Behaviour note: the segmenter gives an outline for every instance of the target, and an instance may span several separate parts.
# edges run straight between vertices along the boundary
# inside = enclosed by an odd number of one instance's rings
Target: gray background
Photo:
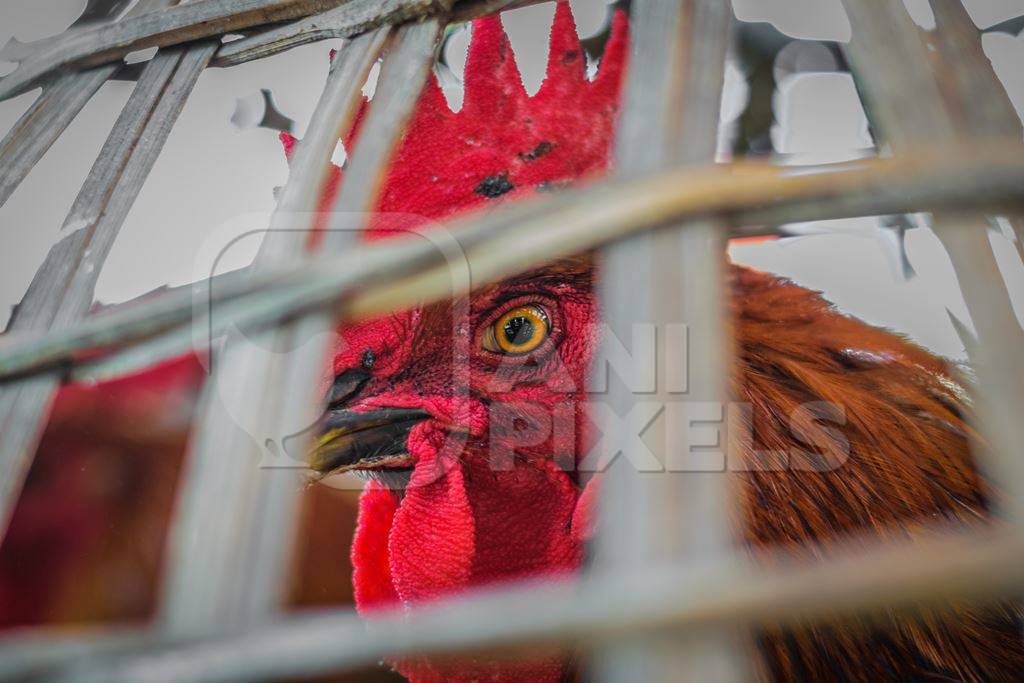
[[[180,285],[209,273],[212,260],[234,236],[265,226],[273,205],[273,188],[285,182],[288,170],[275,131],[230,121],[239,100],[256,103],[260,87],[272,90],[279,109],[296,122],[299,137],[309,119],[326,75],[328,42],[307,46],[261,61],[227,69],[208,69],[200,80],[123,229],[100,278],[96,295],[105,304],[129,299],[166,284]],[[822,291],[843,310],[875,324],[891,327],[944,355],[961,359],[965,353],[946,312],[969,322],[948,258],[928,228],[909,231],[905,247],[916,276],[904,279],[894,241],[873,219],[854,219],[798,226],[807,236],[767,243],[734,245],[730,252],[736,261],[793,278],[799,283]],[[132,83],[110,82],[102,88],[0,211],[0,324],[4,324],[52,242],[108,131],[132,89]],[[772,136],[776,149],[788,163],[810,163],[858,158],[871,143],[864,116],[848,74],[812,73],[783,78],[775,97],[776,126]],[[839,0],[732,0],[738,19],[768,22],[793,37],[848,41],[850,27]],[[86,0],[0,0],[0,45],[13,36],[24,42],[59,33],[81,13]],[[504,21],[528,89],[535,92],[542,78],[553,6],[546,4],[505,13]],[[984,47],[1020,114],[1024,107],[1024,35],[985,34]],[[1024,320],[1024,268],[1007,237],[992,232],[993,245],[1016,304],[1018,317]],[[1024,13],[1024,0],[964,0],[972,18],[981,29]],[[726,148],[730,121],[739,114],[746,99],[746,82],[735,65],[730,64],[723,107],[722,149]],[[469,37],[465,30],[449,42],[446,55],[456,76],[445,81],[445,92],[456,108],[462,102],[459,78]],[[582,36],[592,35],[603,27],[606,11],[604,0],[578,0],[572,4]],[[5,134],[38,94],[38,90],[0,103],[0,134]],[[237,243],[221,260],[220,270],[243,266],[256,251],[255,238]],[[916,21],[928,28],[931,17],[926,0],[905,0]],[[0,75],[15,65],[0,61]]]

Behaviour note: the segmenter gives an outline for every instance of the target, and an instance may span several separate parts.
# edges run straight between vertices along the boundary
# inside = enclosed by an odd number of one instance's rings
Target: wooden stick
[[[144,181],[152,167],[200,72],[216,49],[212,43],[200,43],[194,46],[159,53],[150,63],[125,106],[62,227],[58,240],[47,256],[10,323],[11,331],[38,333],[69,327],[83,318],[92,304],[95,283],[107,254]],[[54,375],[41,375],[0,390],[0,536],[4,532],[32,458],[50,400],[59,382]]]
[[[586,251],[642,230],[719,215],[732,227],[732,236],[763,234],[766,226],[828,218],[923,211],[938,207],[978,207],[993,202],[1008,206],[1024,201],[1024,161],[1004,144],[907,151],[897,158],[860,160],[830,167],[826,172],[809,174],[787,168],[754,171],[750,164],[666,172],[623,184],[604,183],[499,209],[486,215],[449,224],[449,232],[468,249],[477,286],[535,267],[556,258]],[[143,366],[193,348],[192,328],[211,329],[215,338],[231,327],[256,330],[298,313],[348,302],[342,314],[370,316],[451,295],[449,277],[433,272],[443,261],[441,254],[421,241],[400,241],[362,246],[344,255],[316,260],[298,269],[224,277],[210,293],[199,285],[152,299],[145,308],[134,307],[100,314],[68,329],[41,334],[27,333],[0,340],[0,381],[76,364],[81,350],[118,349],[176,329],[177,342],[162,347],[165,353],[147,353],[142,346],[133,362],[101,371],[103,361],[81,362],[81,369],[105,375]],[[415,279],[422,291],[387,281]],[[194,297],[210,304],[201,307],[206,313],[197,319]]]
[[[0,207],[4,204],[20,183],[106,80],[115,75],[119,65],[104,65],[76,73],[59,75],[44,87],[42,93],[33,104],[19,119],[0,144],[0,166],[6,170],[0,180]],[[127,18],[174,4],[177,0],[141,0],[126,13]],[[59,42],[60,36],[45,40],[49,42]]]
[[[615,576],[593,576],[578,582],[530,582],[507,588],[481,591],[407,613],[384,614],[366,623],[350,611],[292,618],[241,632],[119,657],[93,656],[72,662],[55,680],[64,683],[242,683],[310,677],[370,665],[387,656],[489,651],[510,655],[537,647],[574,646],[601,649],[624,638],[672,633],[679,636],[723,629],[785,627],[917,608],[949,609],[951,600],[999,600],[1024,588],[1018,559],[1024,552],[1024,538],[1019,531],[975,532],[944,534],[909,543],[850,542],[835,549],[764,552],[748,563],[714,561],[685,565],[653,565]]]
[[[853,39],[847,49],[880,129],[898,151],[916,145],[985,139],[991,132],[1010,131],[1017,140],[1008,143],[1016,153],[1022,154],[1019,122],[983,65],[985,55],[962,38],[973,29],[965,12],[954,10],[950,2],[935,2],[936,18],[951,35],[940,40],[941,49],[929,53],[902,3],[892,0],[880,4],[844,0],[853,28]],[[977,335],[977,343],[964,342],[979,381],[974,396],[980,428],[990,447],[990,453],[979,453],[979,462],[1002,494],[996,502],[1003,515],[1013,519],[1024,519],[1024,458],[1020,457],[1024,436],[1024,363],[1019,362],[1024,336],[988,240],[985,217],[936,212],[932,226],[948,251]]]
[[[73,74],[63,74],[45,87],[42,93],[22,116],[0,143],[0,164],[4,169],[4,173],[0,178],[0,207],[4,204],[25,177],[95,93],[116,71],[117,65],[105,65]]]
[[[538,4],[548,0],[458,0],[454,6],[450,18],[452,23],[469,21],[476,18],[490,15],[505,11],[521,8]]]
[[[216,357],[201,397],[198,423],[194,429],[179,495],[179,510],[172,523],[159,622],[170,637],[184,637],[213,628],[235,628],[270,617],[279,609],[285,596],[300,484],[293,469],[265,469],[265,437],[277,438],[276,449],[284,448],[275,426],[297,417],[296,430],[315,421],[311,393],[317,385],[316,375],[303,374],[305,387],[293,382],[295,355],[285,353],[296,330],[294,325],[266,331],[248,340],[237,331],[229,336],[225,350]],[[294,152],[290,176],[252,269],[256,271],[304,261],[311,223],[330,167],[330,156],[338,139],[350,129],[361,99],[361,87],[390,34],[390,28],[382,28],[352,40],[337,55],[306,135]],[[318,373],[325,359],[321,356],[314,360]],[[302,411],[310,413],[304,425]],[[255,433],[266,425],[266,433]]]
[[[152,630],[129,625],[107,626],[65,626],[45,625],[9,629],[0,640],[0,680],[24,681],[41,672],[63,666],[80,658],[117,653],[123,654],[136,653],[145,647],[159,644],[156,635]]]
[[[930,0],[937,27],[926,38],[935,47],[939,57],[932,57],[931,62],[944,76],[938,83],[949,107],[955,110],[960,118],[959,129],[981,138],[1022,138],[1022,125],[1017,113],[982,46],[981,34],[967,12],[961,0]]]
[[[15,71],[0,79],[0,100],[28,91],[56,69],[97,65],[118,60],[131,52],[155,46],[165,47],[219,35],[252,26],[288,20],[316,13],[339,4],[345,0],[205,0],[145,13],[114,23],[97,25],[69,32],[59,40],[48,43],[18,66]]]
[[[602,400],[616,416],[630,415],[639,402],[655,401],[667,408],[650,426],[649,455],[625,449],[602,477],[601,514],[594,571],[597,576],[621,576],[633,573],[652,563],[717,558],[724,561],[731,556],[730,500],[724,463],[702,464],[681,444],[668,441],[668,411],[695,401],[724,406],[732,343],[723,317],[727,308],[724,291],[725,227],[720,221],[702,220],[628,238],[602,251],[599,287],[603,323],[640,365],[653,371],[653,386],[632,386],[633,377],[608,378],[606,389],[591,400]],[[731,8],[715,0],[636,0],[631,8],[631,51],[623,101],[623,112],[616,138],[616,175],[627,180],[675,166],[713,163],[727,47],[730,38]],[[594,651],[594,678],[608,683],[690,681],[740,681],[748,678],[747,658],[730,632],[705,632],[684,640],[643,636],[613,641]],[[688,393],[682,397],[673,386],[675,364],[656,350],[681,343],[664,341],[671,330],[686,325],[689,358]],[[646,345],[630,338],[635,328],[652,328],[658,340]],[[601,348],[595,368],[610,368]],[[615,422],[598,426],[603,434],[615,433]],[[692,464],[680,472],[682,458]],[[676,471],[665,471],[674,462]]]
[[[397,24],[407,20],[443,13],[450,9],[453,0],[350,0],[344,4],[316,15],[224,44],[213,61],[212,66],[227,67],[270,56],[298,46],[326,39],[351,37],[385,24]]]

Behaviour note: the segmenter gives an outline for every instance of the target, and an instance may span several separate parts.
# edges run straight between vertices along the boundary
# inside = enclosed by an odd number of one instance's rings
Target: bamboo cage
[[[522,648],[540,643],[572,646],[589,655],[597,680],[750,680],[754,671],[733,635],[741,628],[783,625],[891,608],[925,609],[951,597],[989,602],[1024,590],[1024,457],[1024,366],[1018,361],[1024,340],[986,235],[986,215],[1017,215],[1024,201],[1021,125],[982,51],[978,34],[958,0],[931,0],[938,30],[924,35],[897,0],[844,0],[854,37],[844,50],[890,156],[794,172],[755,162],[713,163],[724,63],[733,25],[731,6],[716,0],[634,0],[631,9],[631,52],[617,140],[615,175],[596,186],[563,192],[456,222],[452,229],[480,287],[562,256],[600,249],[603,261],[602,306],[611,329],[670,319],[673,312],[693,321],[691,395],[707,401],[725,398],[730,331],[721,319],[723,284],[720,255],[728,237],[769,233],[782,223],[840,217],[928,211],[951,258],[978,335],[968,348],[978,379],[979,424],[992,450],[980,466],[1007,494],[990,529],[939,529],[925,542],[842,546],[823,557],[780,550],[741,558],[730,542],[727,487],[695,487],[685,473],[646,479],[615,465],[607,487],[594,567],[573,583],[531,582],[485,591],[367,622],[346,611],[288,617],[280,614],[300,476],[266,479],[247,464],[260,459],[217,402],[204,395],[178,494],[158,616],[146,629],[27,630],[0,638],[0,679],[71,681],[271,681],[370,666],[385,656]],[[194,291],[169,292],[145,305],[91,318],[88,313],[102,263],[201,71],[212,66],[229,67],[323,38],[344,38],[306,135],[298,144],[266,238],[252,267],[224,279],[213,293],[216,315],[205,322],[216,334],[243,328],[268,348],[283,348],[351,317],[375,315],[455,295],[442,255],[418,242],[363,245],[344,239],[376,202],[380,180],[435,57],[436,44],[447,24],[530,4],[532,0],[142,0],[121,20],[66,33],[0,80],[0,99],[42,86],[42,93],[0,144],[2,204],[103,83],[117,74],[129,52],[156,46],[63,226],[0,345],[0,526],[6,527],[58,386],[66,378],[114,376],[190,350]],[[282,422],[319,414],[311,395],[328,349],[322,344],[270,358],[254,355],[229,334],[214,372],[242,381],[250,400],[232,409],[257,420]],[[317,253],[308,253],[305,240],[335,144],[353,122],[365,77],[380,57],[383,63],[377,90],[331,215],[331,230]],[[611,401],[624,413],[636,397],[612,394]]]

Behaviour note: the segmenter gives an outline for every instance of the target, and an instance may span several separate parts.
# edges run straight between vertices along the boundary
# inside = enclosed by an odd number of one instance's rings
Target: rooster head
[[[341,344],[333,359],[333,385],[312,467],[322,472],[357,471],[370,479],[363,493],[353,557],[357,606],[364,612],[389,606],[420,603],[473,586],[520,577],[571,572],[582,560],[579,512],[580,486],[574,471],[588,428],[581,396],[598,323],[590,259],[580,256],[477,290],[465,300],[429,305],[341,328]],[[366,240],[398,238],[429,229],[434,222],[586,180],[607,169],[626,48],[626,16],[618,11],[598,72],[591,80],[568,3],[557,3],[545,81],[535,96],[526,94],[507,36],[498,17],[475,20],[466,66],[464,105],[452,112],[435,80],[430,78],[392,161]],[[542,664],[485,672],[488,680],[545,680],[558,677],[558,664]],[[441,675],[428,664],[404,664],[399,669],[418,681]],[[325,191],[325,202],[332,198],[343,175],[339,169]]]

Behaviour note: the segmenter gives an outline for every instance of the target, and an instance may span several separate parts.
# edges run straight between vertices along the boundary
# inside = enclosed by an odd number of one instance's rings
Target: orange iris
[[[483,343],[484,348],[492,352],[513,355],[520,355],[528,353],[538,348],[549,335],[550,329],[547,313],[540,306],[529,304],[511,309],[496,320],[484,334]]]

